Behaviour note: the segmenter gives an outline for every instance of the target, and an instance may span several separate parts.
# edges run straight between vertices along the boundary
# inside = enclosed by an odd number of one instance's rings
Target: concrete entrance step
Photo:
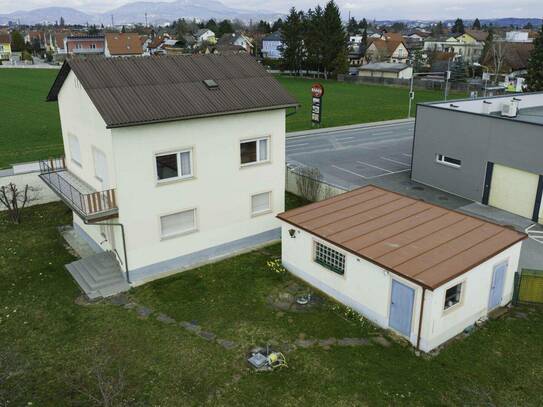
[[[91,299],[105,298],[129,290],[130,286],[126,281],[125,276],[118,263],[113,252],[102,252],[68,264],[65,266],[86,295]]]

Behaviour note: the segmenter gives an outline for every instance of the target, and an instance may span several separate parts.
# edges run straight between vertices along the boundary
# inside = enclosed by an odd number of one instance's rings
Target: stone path
[[[239,345],[233,341],[218,337],[215,333],[203,330],[201,326],[193,322],[183,321],[178,322],[173,318],[163,313],[157,312],[150,308],[140,305],[133,301],[126,294],[119,294],[109,299],[109,302],[114,305],[121,306],[128,310],[134,310],[140,318],[145,319],[153,317],[158,321],[165,324],[178,326],[193,334],[194,334],[209,342],[213,342],[228,350],[239,348]],[[383,336],[379,335],[368,338],[344,338],[306,339],[304,334],[300,334],[298,339],[293,342],[281,342],[280,346],[285,353],[296,349],[319,348],[327,350],[333,346],[346,347],[355,347],[368,346],[374,344],[389,348],[393,344]],[[270,340],[269,343],[277,344],[277,341]]]

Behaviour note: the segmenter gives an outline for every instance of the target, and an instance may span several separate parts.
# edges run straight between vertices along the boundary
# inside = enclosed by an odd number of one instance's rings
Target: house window
[[[324,267],[330,270],[339,274],[343,275],[345,270],[345,255],[319,242],[315,242],[315,254],[314,261]]]
[[[253,216],[262,214],[267,213],[271,211],[271,192],[262,193],[256,194],[251,197],[251,210]]]
[[[458,284],[446,290],[445,297],[444,306],[444,310],[446,310],[454,305],[459,303],[461,298],[462,284]]]
[[[77,164],[81,166],[81,153],[80,146],[78,138],[74,135],[69,133],[68,138],[69,146],[71,158],[72,161]]]
[[[193,176],[192,154],[192,150],[185,150],[173,153],[160,154],[155,157],[156,162],[157,180],[159,181],[190,178]]]
[[[93,157],[94,163],[95,177],[99,180],[104,184],[108,184],[108,177],[107,160],[105,154],[101,151],[93,147]]]
[[[441,164],[452,166],[457,168],[461,167],[461,160],[440,154],[437,154],[436,159],[437,162]]]
[[[90,48],[92,49],[96,49],[96,44],[92,43],[94,44],[91,44]]]
[[[160,217],[161,235],[162,238],[167,238],[185,234],[193,232],[197,230],[196,225],[196,209],[192,209]]]
[[[241,165],[245,165],[268,161],[269,159],[269,137],[257,139],[244,141],[240,142],[240,147]]]

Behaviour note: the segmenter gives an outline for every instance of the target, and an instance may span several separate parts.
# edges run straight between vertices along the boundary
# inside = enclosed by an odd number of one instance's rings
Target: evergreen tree
[[[532,30],[533,28],[533,26],[531,22],[529,22],[523,26],[523,29]]]
[[[304,57],[303,30],[302,20],[303,12],[296,11],[295,7],[292,7],[282,27],[282,40],[283,44],[282,49],[282,60],[284,68],[293,72],[299,74],[301,70]]]
[[[19,31],[13,31],[11,35],[11,45],[12,51],[17,52],[22,52],[25,48],[25,44],[24,39],[22,35]]]
[[[367,30],[368,26],[367,20],[364,17],[359,23],[359,28],[362,30]]]
[[[461,57],[458,57],[451,65],[451,79],[450,77],[451,82],[464,82],[466,81],[467,73],[467,68],[465,63]]]
[[[473,23],[472,25],[472,29],[477,30],[481,30],[481,24],[478,18],[476,18]]]
[[[234,30],[231,22],[230,21],[230,20],[225,19],[220,22],[218,26],[218,36],[221,36],[227,33],[232,33]]]
[[[542,24],[538,37],[534,39],[533,43],[534,47],[530,55],[528,63],[526,81],[527,87],[529,91],[543,91],[543,26]]]
[[[368,39],[367,30],[368,29],[364,28],[362,34],[361,45],[364,53],[368,45]]]
[[[326,5],[324,10],[323,17],[322,33],[325,40],[323,46],[323,65],[325,79],[330,74],[335,75],[346,72],[348,68],[348,61],[347,57],[348,53],[347,42],[348,39],[342,23],[339,9],[334,0],[330,0]]]
[[[257,25],[256,30],[256,31],[260,33],[270,33],[271,29],[271,28],[270,24],[266,21],[262,20],[261,19]]]
[[[218,32],[218,26],[215,20],[213,19],[211,19],[206,22],[205,27],[206,28],[212,31],[217,34]]]
[[[303,40],[306,51],[306,68],[320,72],[322,67],[322,57],[324,38],[322,33],[323,15],[323,11],[321,6],[317,6],[314,11],[309,9],[305,15],[303,27],[304,27],[304,31]]]
[[[65,25],[65,21],[63,17],[61,15],[60,20],[60,24],[59,22],[60,27],[64,27]]]
[[[280,18],[279,18],[272,24],[271,31],[273,32],[277,31],[281,29],[283,25],[283,20]]]
[[[463,34],[465,31],[463,20],[459,18],[456,19],[451,31],[456,34]]]
[[[431,33],[432,37],[438,37],[442,35],[443,33],[443,25],[442,21],[437,21],[439,22],[432,26]]]
[[[348,33],[356,33],[359,26],[358,27],[358,23],[354,17],[351,17],[348,23],[347,29]]]

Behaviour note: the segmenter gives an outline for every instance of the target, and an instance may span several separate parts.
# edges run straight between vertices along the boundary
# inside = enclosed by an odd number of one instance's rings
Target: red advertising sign
[[[311,88],[312,96],[318,98],[322,97],[324,93],[324,87],[320,84],[318,83],[314,83]]]

